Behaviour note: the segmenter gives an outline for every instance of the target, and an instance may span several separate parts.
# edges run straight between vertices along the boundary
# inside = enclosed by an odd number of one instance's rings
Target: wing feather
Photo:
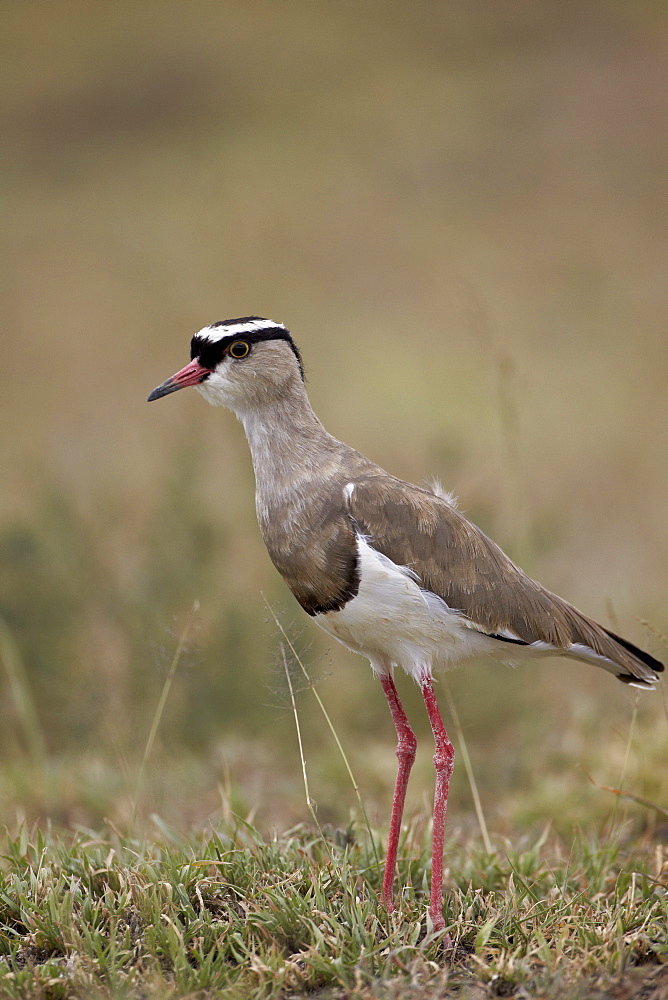
[[[527,644],[545,643],[565,651],[574,644],[586,646],[619,666],[621,677],[652,683],[663,666],[650,656],[608,632],[576,609],[529,577],[490,539],[456,508],[437,495],[404,482],[379,470],[357,478],[348,500],[350,513],[359,529],[380,552],[398,564],[407,566],[419,577],[422,587],[441,597],[449,607],[460,611],[479,629],[491,635],[509,632]]]

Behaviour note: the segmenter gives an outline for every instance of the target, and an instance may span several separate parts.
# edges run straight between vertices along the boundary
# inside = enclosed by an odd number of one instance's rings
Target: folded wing
[[[350,513],[358,529],[376,549],[396,563],[410,568],[417,576],[422,587],[438,596],[450,607],[463,613],[476,628],[502,641],[531,645],[544,644],[568,655],[588,660],[587,650],[611,662],[620,680],[642,686],[653,686],[663,665],[647,653],[605,629],[532,579],[510,560],[496,544],[445,499],[383,473],[361,476],[348,491]]]

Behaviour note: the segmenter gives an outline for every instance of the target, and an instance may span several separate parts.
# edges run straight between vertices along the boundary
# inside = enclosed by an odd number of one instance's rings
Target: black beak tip
[[[147,398],[147,402],[151,402],[164,396],[181,388],[179,384],[171,379],[170,378],[153,390]]]

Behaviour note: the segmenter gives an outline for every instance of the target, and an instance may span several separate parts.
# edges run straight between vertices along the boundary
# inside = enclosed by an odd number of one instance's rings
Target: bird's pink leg
[[[448,737],[438,706],[431,678],[427,677],[420,683],[435,742],[435,751],[433,759],[436,775],[433,818],[431,895],[429,912],[434,930],[441,931],[445,929],[442,895],[443,881],[443,859],[445,824],[450,780],[454,764],[454,748]],[[452,945],[448,934],[443,942],[447,946]]]
[[[396,753],[399,763],[395,782],[385,868],[383,882],[383,897],[387,909],[390,913],[394,911],[393,889],[401,824],[407,786],[410,772],[415,759],[417,741],[400,701],[392,676],[388,674],[381,674],[380,679],[392,716],[398,739]]]

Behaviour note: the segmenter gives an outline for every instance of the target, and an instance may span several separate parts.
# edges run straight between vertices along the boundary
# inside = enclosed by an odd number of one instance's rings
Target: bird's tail
[[[664,665],[650,654],[631,643],[608,629],[602,629],[606,634],[628,654],[621,659],[620,670],[616,675],[620,681],[641,688],[654,688],[659,679],[659,674],[664,671]],[[631,663],[632,671],[627,669],[629,658],[628,653],[636,663]]]

